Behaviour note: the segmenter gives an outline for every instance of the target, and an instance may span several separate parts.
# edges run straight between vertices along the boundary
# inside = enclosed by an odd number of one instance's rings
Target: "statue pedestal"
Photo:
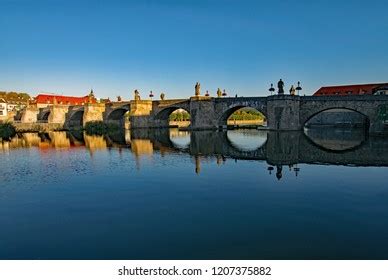
[[[207,101],[211,100],[212,97],[208,96],[194,96],[190,97],[190,100],[193,101]]]

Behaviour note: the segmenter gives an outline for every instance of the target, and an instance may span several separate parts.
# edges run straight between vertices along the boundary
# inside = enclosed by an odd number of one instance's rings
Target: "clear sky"
[[[233,95],[250,96],[265,96],[271,82],[275,84],[281,77],[285,82],[286,90],[300,79],[303,89],[302,94],[310,95],[322,85],[379,82],[388,82],[388,2],[371,0],[365,1],[271,1],[165,0],[132,1],[32,0],[0,0],[0,90],[27,92],[35,96],[38,92],[52,92],[60,94],[81,96],[88,93],[92,87],[98,97],[113,97],[120,95],[127,100],[135,89],[139,89],[143,98],[152,90],[158,95],[162,90],[168,98],[188,97],[194,94],[194,83],[200,81],[203,92],[208,89],[213,96],[218,86]]]

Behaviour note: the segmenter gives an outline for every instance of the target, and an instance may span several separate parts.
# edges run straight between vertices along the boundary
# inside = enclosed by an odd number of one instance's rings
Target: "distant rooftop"
[[[54,101],[58,103],[58,104],[75,105],[81,105],[85,103],[96,103],[96,100],[92,94],[80,97],[70,96],[66,96],[53,94],[51,94],[42,93],[37,95],[34,99],[34,103],[45,104],[54,104]]]
[[[322,87],[312,95],[317,96],[338,95],[342,96],[349,95],[372,95],[378,90],[382,88],[386,88],[388,86],[388,82],[386,83],[364,84],[348,85],[328,86]]]

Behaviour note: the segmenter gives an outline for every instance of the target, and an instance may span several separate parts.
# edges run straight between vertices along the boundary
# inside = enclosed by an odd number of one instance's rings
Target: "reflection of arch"
[[[169,135],[170,141],[174,147],[181,149],[185,149],[189,148],[191,139],[190,140],[191,133],[188,131],[182,131],[178,129],[170,129],[170,131]]]
[[[227,121],[230,116],[235,112],[241,109],[245,108],[249,109],[253,109],[262,114],[266,120],[267,116],[263,113],[261,108],[252,107],[244,105],[233,105],[223,112],[219,118],[218,122],[218,126],[223,126],[227,124]]]
[[[254,150],[245,151],[230,141],[231,140],[227,137],[227,133],[224,129],[223,131],[191,131],[190,153],[194,155],[220,155],[237,159],[265,159],[266,144]]]
[[[265,146],[268,139],[268,136],[267,131],[253,130],[228,130],[226,133],[226,137],[230,146],[231,146],[237,150],[244,152],[253,152],[258,150]],[[261,138],[260,141],[255,141],[250,143],[246,141],[246,136],[253,135],[255,134]],[[233,139],[233,136],[236,136],[240,139]],[[253,137],[256,138],[258,137]],[[257,140],[259,139],[254,139]]]
[[[326,152],[333,153],[344,153],[356,150],[360,148],[366,143],[367,139],[367,134],[360,130],[355,130],[356,132],[360,132],[359,138],[357,141],[353,141],[345,142],[347,140],[339,139],[335,139],[336,135],[335,135],[338,130],[324,129],[325,130],[319,129],[308,129],[310,130],[305,130],[303,134],[308,143],[309,143],[315,147]],[[312,132],[317,131],[321,134],[321,140],[319,137],[320,135],[314,139],[314,135]],[[354,139],[354,134],[351,134],[351,139]],[[333,139],[338,142],[330,143]],[[333,135],[335,137],[329,137]],[[332,135],[329,133],[332,132]]]
[[[128,147],[128,143],[126,142],[125,135],[124,131],[120,130],[119,131],[109,132],[105,135],[104,135],[106,140],[109,145],[109,146],[113,146]]]
[[[77,142],[75,141],[82,143],[84,142],[84,138],[83,131],[81,130],[73,130],[68,132],[69,136],[69,138],[70,138],[72,142]]]
[[[317,110],[312,112],[308,112],[308,115],[301,119],[301,121],[302,127],[306,126],[306,124],[316,116],[327,111],[339,109],[357,113],[363,116],[364,118],[364,122],[365,128],[369,128],[370,122],[370,117],[366,114],[357,110],[357,109],[352,108],[345,106],[329,106],[331,107],[322,108],[324,109],[321,108]]]

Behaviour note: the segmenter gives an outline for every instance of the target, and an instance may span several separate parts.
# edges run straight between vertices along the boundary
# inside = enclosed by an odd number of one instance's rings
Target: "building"
[[[32,105],[36,105],[39,108],[44,108],[50,105],[58,104],[63,105],[83,105],[87,103],[97,103],[97,101],[92,91],[91,90],[90,94],[82,97],[67,96],[52,94],[42,94],[44,93],[39,94],[35,97],[31,103]]]
[[[0,99],[4,99],[7,104],[7,110],[8,112],[15,111],[22,109],[27,106],[30,99],[30,97],[27,93],[23,93],[11,92],[0,91]]]
[[[8,112],[7,107],[7,103],[5,99],[1,98],[0,99],[0,121],[8,119],[7,118]]]
[[[312,95],[317,96],[336,96],[359,95],[388,95],[388,83],[377,83],[375,84],[366,84],[350,85],[332,86],[328,86],[322,87]]]

